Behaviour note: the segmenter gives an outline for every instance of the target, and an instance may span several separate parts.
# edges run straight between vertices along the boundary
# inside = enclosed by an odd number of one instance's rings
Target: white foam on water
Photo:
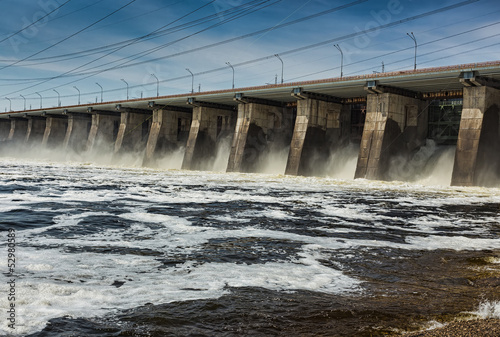
[[[481,302],[477,310],[472,313],[476,315],[483,319],[493,318],[500,319],[500,301],[484,301],[482,302]]]
[[[500,239],[471,238],[462,236],[441,236],[431,235],[426,237],[418,236],[420,237],[410,236],[406,237],[406,242],[410,244],[414,249],[427,250],[447,249],[459,251],[462,250],[477,250],[496,249],[500,249]]]
[[[266,174],[280,174],[280,175],[285,173],[289,152],[289,147],[285,147],[280,149],[272,149],[265,155],[260,159],[258,166],[258,172]]]
[[[339,149],[330,155],[327,162],[326,167],[326,175],[332,178],[337,179],[349,180],[354,179],[355,172],[358,159],[359,146],[354,144],[350,144],[346,146]]]
[[[362,292],[362,283],[333,268],[325,267],[319,262],[333,252],[350,256],[360,248],[389,248],[413,250],[451,249],[456,250],[500,249],[500,240],[481,237],[486,231],[484,223],[499,223],[500,217],[493,215],[479,219],[462,219],[457,216],[437,213],[422,214],[409,219],[385,214],[378,208],[377,203],[398,202],[400,206],[418,208],[491,203],[500,203],[500,190],[496,189],[425,186],[398,182],[340,181],[332,178],[294,177],[271,175],[176,171],[131,168],[103,167],[73,163],[67,164],[12,160],[2,160],[0,166],[17,168],[8,178],[16,177],[16,183],[39,186],[40,190],[27,193],[16,192],[0,202],[0,213],[11,207],[32,207],[35,203],[51,202],[68,205],[90,202],[114,205],[119,201],[121,214],[82,211],[78,214],[59,214],[65,210],[52,209],[55,225],[17,231],[17,239],[24,244],[19,247],[19,273],[23,275],[18,284],[19,335],[41,330],[49,319],[66,315],[73,317],[99,316],[119,309],[132,308],[149,303],[158,304],[192,299],[217,298],[229,291],[227,287],[251,286],[283,291],[306,290],[337,294]],[[277,240],[302,244],[297,250],[297,257],[257,264],[182,262],[174,266],[165,266],[160,260],[164,257],[203,252],[203,245],[215,239],[250,238]],[[292,208],[296,205],[317,211],[321,231],[332,233],[361,233],[360,226],[371,226],[374,232],[383,234],[388,230],[397,230],[408,235],[405,242],[399,243],[377,239],[352,239],[324,237],[263,228],[248,223],[252,220],[262,218],[292,223],[296,217],[279,206]],[[181,217],[150,213],[147,208],[158,205],[169,207],[177,203],[202,205],[238,201],[269,204],[264,210],[251,209],[208,217],[204,226],[197,226],[187,219]],[[100,228],[67,238],[52,236],[51,229],[68,233],[84,219],[93,216],[117,217],[126,221],[122,228]],[[348,193],[361,193],[367,201],[377,200],[375,204],[338,204]],[[479,309],[487,315],[498,315],[498,303],[493,302]],[[238,224],[237,229],[218,228],[209,220],[216,220]],[[96,253],[114,247],[125,254]],[[0,308],[7,305],[6,296],[0,296]],[[183,206],[182,211],[200,211],[195,207]],[[6,321],[1,320],[0,329],[7,331]],[[94,190],[93,187],[106,185],[112,187]],[[40,178],[41,182],[31,183],[31,178]],[[120,287],[113,286],[116,281],[125,283]],[[444,226],[451,233],[441,233]],[[339,224],[341,228],[325,226]],[[275,191],[285,192],[274,195]]]
[[[155,160],[155,167],[163,169],[180,170],[182,166],[182,162],[184,157],[185,152],[185,148],[183,147],[178,149],[171,152],[169,152],[161,156]]]
[[[16,285],[18,314],[18,333],[22,335],[42,329],[49,319],[63,316],[78,317],[90,317],[103,315],[112,310],[132,308],[149,303],[157,304],[194,299],[217,298],[227,292],[227,286],[234,287],[252,286],[276,290],[306,290],[333,293],[341,293],[359,291],[360,281],[346,276],[340,271],[323,266],[316,260],[322,256],[313,252],[303,251],[297,261],[270,262],[262,264],[207,263],[199,265],[188,262],[167,268],[162,268],[162,264],[155,257],[127,254],[123,255],[88,253],[70,254],[60,250],[47,248],[40,250],[24,247],[19,252],[18,272],[23,276]],[[38,241],[42,244],[62,244],[57,240],[49,240],[40,236]],[[79,240],[72,241],[64,247],[79,246]],[[7,303],[6,297],[0,297],[0,306],[5,307]],[[101,242],[88,241],[87,246],[100,246]],[[112,285],[116,282],[126,282],[119,288]],[[2,329],[7,329],[6,322],[1,322]]]

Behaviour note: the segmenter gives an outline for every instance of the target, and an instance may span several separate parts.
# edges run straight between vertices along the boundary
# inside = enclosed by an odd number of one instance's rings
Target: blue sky
[[[447,0],[443,1],[391,0],[347,0],[337,1],[315,0],[204,0],[200,1],[188,0],[90,0],[5,0],[0,2],[2,17],[0,24],[0,75],[1,109],[23,110],[26,97],[27,108],[40,106],[41,95],[43,108],[57,106],[60,95],[62,105],[77,104],[79,90],[81,103],[99,102],[102,88],[104,101],[125,99],[127,94],[132,98],[156,96],[158,77],[160,96],[191,92],[191,76],[186,67],[194,72],[194,91],[229,89],[232,85],[232,70],[226,63],[234,65],[236,87],[259,85],[281,81],[282,64],[275,54],[283,59],[284,81],[289,82],[336,77],[340,76],[341,54],[334,44],[338,44],[344,53],[343,76],[364,74],[382,70],[382,61],[385,71],[413,69],[414,43],[406,34],[413,31],[418,43],[417,68],[500,60],[500,3],[496,0]]]

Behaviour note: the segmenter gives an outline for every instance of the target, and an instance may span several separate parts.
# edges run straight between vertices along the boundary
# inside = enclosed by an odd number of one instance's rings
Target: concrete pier
[[[340,146],[348,142],[350,134],[350,111],[348,106],[344,107],[341,103],[341,99],[335,97],[305,92],[300,88],[295,88],[292,95],[298,99],[297,106],[297,115],[288,159],[285,174],[290,175],[322,175],[323,166],[328,159],[331,151]]]
[[[38,116],[28,116],[28,124],[27,131],[25,139],[25,143],[31,145],[40,145],[43,139],[46,127],[46,117]]]
[[[148,139],[143,164],[147,166],[154,165],[155,158],[162,154],[176,149],[182,146],[185,146],[188,138],[192,120],[192,109],[173,106],[155,106],[153,102],[153,114],[151,128]]]
[[[281,125],[283,110],[283,103],[275,101],[246,97],[240,94],[234,98],[239,102],[238,107],[238,116],[232,142],[227,171],[230,172],[254,172],[259,161],[259,157],[266,151],[273,130]]]
[[[68,116],[68,120],[66,133],[65,137],[63,141],[63,148],[66,149],[70,148],[78,152],[84,151],[86,146],[92,122],[92,116],[88,114],[78,113],[74,113],[67,111],[63,112]]]
[[[204,170],[211,169],[216,155],[216,145],[219,137],[226,134],[234,128],[235,106],[219,104],[208,102],[201,102],[191,98],[187,101],[193,108],[193,113],[191,125],[185,153],[182,165],[182,169],[197,170]]]
[[[11,127],[7,139],[9,141],[19,142],[24,141],[27,133],[28,123],[28,119],[24,118],[19,118],[15,117],[10,119],[11,123]]]
[[[54,147],[62,144],[67,130],[68,120],[66,116],[57,115],[47,115],[46,124],[44,135],[42,141],[42,147],[48,146],[49,147]]]
[[[463,107],[458,138],[451,184],[457,186],[486,186],[500,178],[500,85],[500,81],[494,81],[478,76],[474,73],[470,72],[463,75],[462,82],[465,86],[463,90]]]
[[[121,112],[120,124],[114,148],[114,153],[118,153],[121,151],[138,151],[144,149],[148,138],[150,127],[152,112],[149,110],[125,108],[117,106],[117,110]]]
[[[0,142],[3,141],[7,140],[10,132],[11,126],[11,121],[7,119],[0,119]]]
[[[427,115],[424,110],[424,105],[417,93],[396,88],[380,86],[373,81],[364,88],[368,91],[366,117],[355,176],[355,178],[364,178],[374,180],[391,180],[388,171],[391,159],[399,156],[403,158],[424,144],[427,133]]]
[[[109,148],[111,152],[115,143],[120,123],[121,113],[114,111],[99,110],[88,108],[88,112],[92,114],[91,126],[86,146],[86,151],[92,151],[97,147],[106,149]]]

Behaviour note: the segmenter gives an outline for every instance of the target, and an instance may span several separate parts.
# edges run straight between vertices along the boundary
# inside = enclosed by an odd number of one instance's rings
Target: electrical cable
[[[0,39],[0,43],[1,43],[24,31],[37,23],[51,15],[53,13],[57,11],[65,5],[71,1],[72,0],[67,0],[67,1],[57,7],[48,13],[37,20],[33,22],[27,26],[15,32],[1,40]]]
[[[365,34],[374,30],[375,29],[381,29],[394,26],[403,23],[422,18],[427,16],[436,14],[475,2],[479,1],[477,0],[473,1],[465,1],[449,6],[438,9],[414,16],[401,20],[386,24],[375,28],[362,31],[354,34],[350,34],[311,45],[306,46],[298,48],[281,53],[281,55],[289,54],[300,51],[323,45],[335,41],[342,39],[351,38],[356,36],[360,34]],[[275,56],[267,56],[265,57],[240,63],[233,66],[241,66],[262,61],[270,58]],[[201,48],[206,48],[210,46],[217,45],[228,42],[226,40],[214,44],[201,47],[195,49],[197,52]],[[204,74],[224,69],[226,68],[216,68],[218,69],[197,73],[197,75]],[[169,55],[163,58],[176,56],[184,53],[176,53],[178,54]],[[90,73],[93,75],[103,72],[99,71],[100,72]],[[176,79],[186,78],[188,76],[183,76]],[[175,79],[170,79],[162,82],[170,81]],[[193,52],[193,50],[189,50],[191,51],[186,52]],[[51,88],[46,90],[52,90]],[[141,64],[145,62],[140,62]],[[133,64],[137,65],[138,63]]]
[[[38,55],[58,45],[81,33],[89,28],[106,19],[121,10],[138,0],[132,0],[118,9],[89,25],[82,29],[51,45],[33,54],[15,62],[11,64],[4,66],[0,68],[0,71],[20,63],[29,59],[34,56]]]

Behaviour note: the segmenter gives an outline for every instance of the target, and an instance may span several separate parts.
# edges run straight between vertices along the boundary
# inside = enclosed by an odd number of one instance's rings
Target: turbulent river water
[[[377,336],[421,329],[463,316],[500,317],[500,189],[442,187],[400,182],[377,182],[263,174],[244,174],[119,167],[78,162],[54,162],[2,157],[0,161],[0,261],[3,274],[0,292],[0,330],[3,335],[26,336],[251,336]],[[15,234],[15,275],[7,275],[7,241],[9,230]],[[8,298],[8,282],[15,276],[15,329],[9,326],[7,309],[12,302]]]

